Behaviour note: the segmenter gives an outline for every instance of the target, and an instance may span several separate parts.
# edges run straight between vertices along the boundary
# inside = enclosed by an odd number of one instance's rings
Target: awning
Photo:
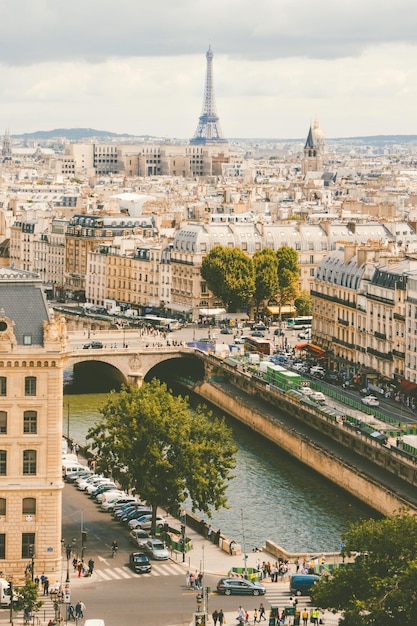
[[[280,307],[274,305],[275,306],[270,306],[266,307],[266,311],[271,315],[283,315],[292,315],[296,313],[296,307],[288,305]]]
[[[399,387],[400,385],[401,390],[408,391],[412,391],[416,389],[417,389],[417,384],[414,383],[410,381],[404,380],[400,383]]]
[[[305,343],[300,343],[295,345],[296,350],[307,350],[314,353],[317,357],[321,357],[325,355],[326,354],[325,350],[324,350],[318,346],[315,345],[310,343],[304,342]]]
[[[202,316],[215,316],[222,315],[226,314],[226,309],[222,308],[214,308],[212,309],[199,309],[199,314]]]
[[[249,318],[248,314],[245,312],[242,312],[238,313],[227,313],[225,317],[230,320],[248,320]]]

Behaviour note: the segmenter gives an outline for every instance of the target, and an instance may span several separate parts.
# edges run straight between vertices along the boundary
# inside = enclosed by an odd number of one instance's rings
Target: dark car
[[[274,330],[274,335],[280,336],[284,336],[285,334],[284,330],[278,328]]]
[[[149,573],[152,567],[147,555],[143,553],[139,552],[140,553],[134,553],[130,554],[129,561],[129,565],[133,570],[134,572],[139,573]]]
[[[256,583],[240,578],[221,578],[217,585],[217,592],[226,595],[254,595],[252,596],[264,595],[266,591],[266,586],[260,583]]]
[[[220,332],[222,334],[233,334],[233,330],[231,328],[227,327],[223,327]]]
[[[83,345],[83,349],[102,349],[103,347],[103,346],[102,342],[98,341],[91,341],[89,342],[88,342]]]

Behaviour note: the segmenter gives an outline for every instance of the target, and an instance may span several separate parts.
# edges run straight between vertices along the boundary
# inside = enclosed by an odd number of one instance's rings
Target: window
[[[0,559],[5,559],[5,541],[6,535],[3,533],[1,533],[0,536]]]
[[[7,452],[3,450],[0,450],[0,475],[6,475],[7,473]]]
[[[28,558],[33,557],[35,553],[34,549],[35,545],[35,533],[22,533],[22,551],[21,558]]]
[[[7,394],[7,378],[3,376],[0,376],[0,396],[6,396]]]
[[[0,498],[0,515],[5,515],[6,513],[6,499],[4,498]]]
[[[30,376],[26,377],[25,378],[25,395],[28,396],[36,396],[36,377]]]
[[[37,433],[37,412],[35,411],[30,410],[24,412],[23,432],[32,434]]]
[[[25,450],[23,453],[23,475],[36,475],[36,468],[37,454],[35,450]]]
[[[32,335],[28,334],[27,335],[23,335],[23,344],[26,345],[31,345],[32,343]]]
[[[31,515],[36,514],[36,499],[31,497],[26,497],[28,498],[23,498],[22,503],[22,514]]]
[[[4,434],[7,433],[7,412],[5,411],[0,411],[0,433]]]

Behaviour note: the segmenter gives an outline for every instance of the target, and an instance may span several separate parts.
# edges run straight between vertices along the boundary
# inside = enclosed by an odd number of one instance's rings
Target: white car
[[[367,397],[362,398],[362,403],[368,406],[379,406],[379,401],[376,396],[371,395],[365,396]]]
[[[323,403],[326,401],[326,397],[322,392],[318,391],[313,391],[313,392],[309,397],[313,399],[315,401],[319,403]]]
[[[131,529],[138,528],[144,529],[146,530],[151,529],[152,523],[152,515],[144,515],[140,517],[130,520],[128,524]],[[165,518],[160,515],[156,515],[156,527],[162,527],[165,523]]]
[[[105,478],[100,479],[100,480],[87,484],[84,490],[85,491],[89,494],[93,493],[99,486],[112,483],[111,479]]]
[[[301,386],[299,389],[300,392],[305,395],[308,396],[312,395],[314,393],[312,389],[310,387],[306,386]]]

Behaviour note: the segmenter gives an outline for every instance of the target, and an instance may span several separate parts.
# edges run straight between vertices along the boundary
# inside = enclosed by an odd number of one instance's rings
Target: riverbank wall
[[[210,380],[197,383],[194,388],[195,393],[214,406],[235,418],[258,434],[266,438],[309,467],[382,514],[389,516],[402,508],[417,513],[417,505],[400,492],[385,485],[362,470],[359,465],[354,465],[346,460],[340,453],[336,456],[332,450],[331,437],[328,446],[317,443],[313,438],[297,430],[294,426],[281,419],[272,405],[266,410],[257,408],[253,396],[243,394],[239,388],[233,393],[230,386]],[[289,408],[282,406],[278,412],[282,413]],[[343,425],[337,424],[334,428],[343,429]],[[345,436],[351,436],[348,431]]]

